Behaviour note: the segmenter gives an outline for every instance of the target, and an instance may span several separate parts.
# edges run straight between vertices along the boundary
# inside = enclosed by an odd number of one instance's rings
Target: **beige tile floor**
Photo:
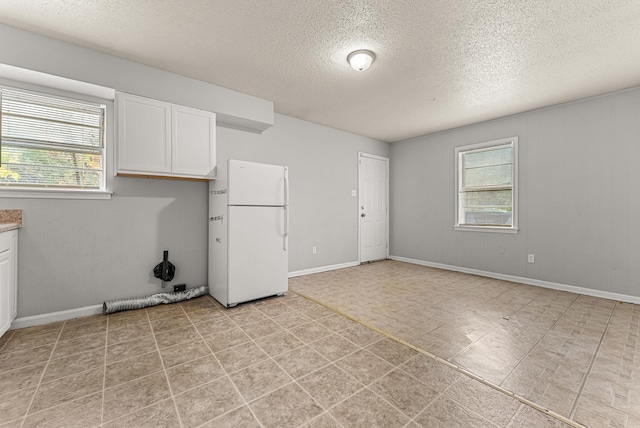
[[[521,427],[566,426],[499,388],[509,389],[543,406],[591,426],[638,426],[638,360],[634,360],[640,314],[638,307],[394,262],[384,262],[292,279],[289,286],[376,328],[378,332],[294,293],[225,310],[208,296],[177,304],[85,318],[9,332],[0,338],[0,427],[431,427]],[[459,366],[487,379],[481,382],[454,367]],[[444,363],[428,356],[430,352],[450,361]],[[392,337],[413,345],[407,347]]]
[[[393,261],[384,261],[358,267],[294,278],[289,283],[290,288],[337,311],[480,377],[488,384],[496,386],[532,402],[561,416],[589,427],[640,427],[640,306],[471,275]],[[446,397],[454,399],[453,387],[443,392]],[[463,399],[456,399],[457,404],[467,405]]]

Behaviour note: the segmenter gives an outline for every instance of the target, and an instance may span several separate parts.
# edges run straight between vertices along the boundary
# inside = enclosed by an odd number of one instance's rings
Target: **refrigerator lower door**
[[[285,293],[288,289],[288,252],[286,248],[285,223],[286,219],[284,207],[256,207],[228,206],[228,306],[264,297]]]

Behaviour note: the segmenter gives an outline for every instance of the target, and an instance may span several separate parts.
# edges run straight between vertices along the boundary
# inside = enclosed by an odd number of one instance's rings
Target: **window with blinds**
[[[5,88],[0,88],[1,115],[0,120],[1,137],[0,154],[0,186],[27,188],[84,189],[99,190],[104,188],[104,138],[105,106],[37,93]]]
[[[516,229],[516,201],[517,155],[517,137],[505,139],[456,148],[457,164],[457,202],[456,206],[457,216],[456,226],[461,228],[470,227]]]

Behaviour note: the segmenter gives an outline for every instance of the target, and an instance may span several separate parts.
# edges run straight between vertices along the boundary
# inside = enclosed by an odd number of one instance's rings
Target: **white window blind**
[[[1,144],[0,185],[9,187],[71,189],[102,189],[104,185],[104,136],[105,106],[41,94],[4,88],[0,88],[2,111],[0,124],[1,132]]]
[[[500,140],[475,145],[456,148],[457,160],[457,227],[476,227],[515,228],[516,213],[515,194],[516,190],[517,142],[517,137]]]

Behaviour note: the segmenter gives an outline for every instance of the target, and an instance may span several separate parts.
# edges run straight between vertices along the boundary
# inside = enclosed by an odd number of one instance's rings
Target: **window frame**
[[[455,148],[455,208],[454,213],[455,217],[454,230],[461,231],[475,231],[486,232],[509,233],[517,233],[519,229],[518,226],[518,137],[514,136],[470,145],[460,146]],[[465,153],[496,147],[505,146],[509,144],[512,148],[512,222],[511,226],[477,225],[468,225],[460,222],[461,217],[460,208],[460,199],[462,180],[462,176],[464,169],[461,164]]]
[[[111,164],[111,155],[113,116],[114,111],[113,100],[86,94],[26,83],[0,78],[0,88],[5,88],[9,90],[39,94],[45,96],[66,99],[76,102],[87,103],[104,106],[104,115],[101,182],[99,188],[68,188],[37,186],[8,186],[0,185],[0,198],[23,198],[46,199],[111,199],[112,193],[108,188],[109,165]],[[88,85],[76,81],[78,89]]]

